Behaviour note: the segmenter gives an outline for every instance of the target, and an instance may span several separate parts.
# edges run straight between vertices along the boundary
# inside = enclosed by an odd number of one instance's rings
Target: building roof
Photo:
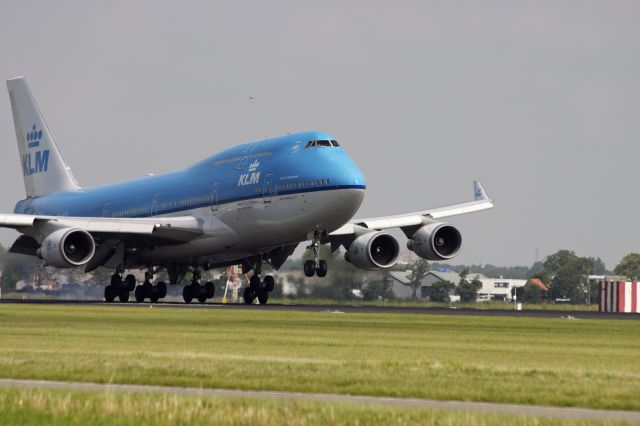
[[[460,282],[460,275],[457,273],[453,271],[448,271],[444,272],[438,271],[429,271],[426,275],[431,275],[435,277],[439,280],[446,281],[450,282],[456,285]]]
[[[528,280],[534,285],[540,288],[541,290],[546,292],[550,290],[549,289],[540,279],[536,278],[532,278]]]

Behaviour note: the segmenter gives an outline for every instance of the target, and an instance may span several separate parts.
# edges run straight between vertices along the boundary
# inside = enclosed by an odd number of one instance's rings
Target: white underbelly
[[[174,246],[157,247],[150,251],[143,253],[142,257],[149,261],[166,262],[198,258],[206,258],[213,262],[221,262],[250,256],[278,246],[296,243],[307,240],[309,234],[316,230],[330,232],[342,226],[354,216],[364,197],[364,189],[337,189],[286,195],[280,195],[235,202],[204,208],[182,211],[175,215],[191,215],[202,220],[205,234],[200,238],[191,242]]]

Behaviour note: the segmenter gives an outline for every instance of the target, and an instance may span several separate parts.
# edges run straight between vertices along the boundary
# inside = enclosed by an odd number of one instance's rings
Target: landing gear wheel
[[[263,305],[267,303],[269,297],[269,293],[265,290],[267,289],[262,289],[264,290],[259,291],[257,295],[258,300],[261,305]]]
[[[269,292],[273,291],[275,284],[274,278],[270,275],[266,275],[264,279],[264,287],[267,292]]]
[[[142,285],[139,285],[135,288],[134,295],[136,302],[141,303],[143,302],[145,298],[144,289]]]
[[[313,260],[308,260],[304,262],[304,272],[307,277],[311,277],[314,276],[315,272],[316,272],[315,263]]]
[[[129,299],[130,293],[128,289],[124,287],[121,287],[119,291],[119,298],[120,302],[125,303],[129,301]]]
[[[209,298],[213,298],[215,293],[215,287],[213,283],[211,282],[207,282],[204,287],[205,287],[206,293],[206,297]]]
[[[250,280],[250,285],[249,287],[255,291],[256,291],[260,288],[261,280],[260,282],[260,277],[257,275],[253,275]]]
[[[197,299],[199,303],[203,304],[205,303],[207,299],[207,295],[206,290],[204,287],[198,286],[198,294]]]
[[[105,287],[104,294],[104,298],[106,303],[110,303],[114,302],[115,298],[115,291],[113,287],[114,286],[108,285]]]
[[[163,298],[166,297],[167,291],[167,286],[165,282],[159,282],[156,286],[158,292],[158,296],[159,298]]]
[[[188,304],[189,302],[190,304],[193,299],[194,294],[193,296],[192,286],[190,285],[185,285],[183,289],[183,300]]]
[[[325,277],[327,274],[328,270],[328,266],[326,261],[325,260],[321,260],[318,262],[318,266],[315,271],[318,277]]]
[[[111,276],[110,283],[113,289],[121,287],[122,283],[122,279],[119,274],[116,273]]]
[[[159,297],[158,290],[154,288],[150,297],[149,298],[152,304],[153,303],[157,303],[159,299]]]
[[[126,291],[134,291],[136,286],[136,279],[134,275],[130,274],[125,277],[124,283],[124,287],[128,290]]]
[[[243,296],[245,303],[246,304],[252,304],[255,298],[256,294],[255,289],[254,291],[251,287],[247,287],[244,291]]]

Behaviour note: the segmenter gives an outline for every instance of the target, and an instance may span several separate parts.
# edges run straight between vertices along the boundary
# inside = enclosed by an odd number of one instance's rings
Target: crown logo
[[[256,160],[250,164],[249,167],[249,172],[254,172],[258,168],[260,164],[258,160]]]
[[[28,144],[28,148],[33,148],[38,147],[43,134],[42,130],[36,130],[37,128],[34,122],[32,129],[33,130],[29,132],[25,135]]]

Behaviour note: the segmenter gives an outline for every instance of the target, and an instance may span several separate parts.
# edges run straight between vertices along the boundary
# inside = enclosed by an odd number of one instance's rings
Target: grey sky
[[[236,143],[302,130],[330,130],[356,161],[367,177],[367,196],[358,216],[373,216],[406,212],[470,199],[473,179],[480,179],[497,205],[494,210],[450,220],[462,230],[465,244],[455,263],[532,264],[536,247],[542,257],[564,247],[586,256],[601,256],[610,269],[629,251],[640,251],[639,198],[640,120],[640,1],[481,1],[219,2],[45,2],[3,2],[0,18],[0,77],[4,80],[21,74],[27,78],[65,159],[82,185],[92,186],[182,167]],[[0,92],[0,182],[0,212],[10,212],[24,193],[8,97],[5,86]],[[0,242],[9,245],[17,234],[3,229]]]

